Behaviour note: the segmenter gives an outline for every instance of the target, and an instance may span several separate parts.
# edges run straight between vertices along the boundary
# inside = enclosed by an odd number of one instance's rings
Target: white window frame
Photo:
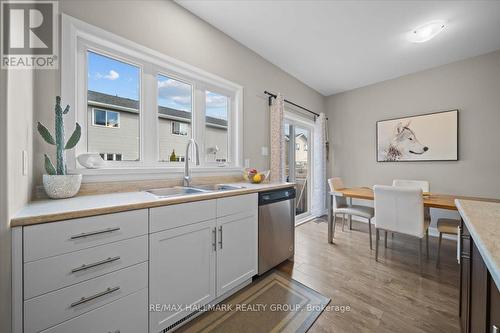
[[[230,108],[228,118],[228,160],[221,169],[221,164],[207,162],[205,158],[200,158],[200,166],[193,166],[193,173],[204,173],[240,171],[242,167],[243,151],[243,87],[230,81],[165,55],[161,53],[64,14],[62,15],[61,95],[64,103],[70,104],[74,112],[70,112],[66,124],[68,133],[76,120],[82,125],[82,139],[74,150],[68,151],[67,157],[69,171],[81,173],[96,178],[105,178],[110,175],[130,174],[179,173],[183,171],[182,166],[159,161],[158,118],[157,114],[158,104],[157,75],[162,75],[191,84],[193,88],[191,130],[200,147],[200,154],[204,156],[205,150],[204,130],[205,122],[204,118],[205,90],[222,94],[230,98]],[[104,169],[94,170],[81,168],[76,162],[76,156],[87,152],[87,81],[86,53],[87,49],[136,66],[140,68],[140,130],[139,161],[107,162]],[[194,116],[202,110],[203,116]]]
[[[120,117],[120,113],[119,111],[107,110],[100,108],[93,107],[92,110],[92,126],[103,128],[114,129],[119,129],[121,120]],[[109,112],[116,113],[118,116],[118,126],[116,127],[111,127],[106,125],[107,124],[108,114]],[[96,124],[95,119],[95,113],[96,111],[100,111],[105,112],[106,116],[105,117],[105,125],[103,125]]]

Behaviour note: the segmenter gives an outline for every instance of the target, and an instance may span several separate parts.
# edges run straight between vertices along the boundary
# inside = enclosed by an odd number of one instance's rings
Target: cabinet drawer
[[[256,193],[249,194],[229,197],[223,198],[217,200],[217,217],[221,217],[238,213],[251,210],[256,210],[258,206],[258,194]]]
[[[150,209],[150,232],[152,233],[204,221],[210,220],[215,218],[216,210],[216,200],[207,200],[202,201],[159,207]]]
[[[65,287],[130,266],[143,262],[148,261],[148,236],[146,235],[125,240],[48,258],[30,262],[24,264],[24,299],[28,299],[51,291]]]
[[[79,333],[100,332],[104,333],[111,332],[130,333],[147,332],[148,329],[147,288],[130,295],[122,298],[109,304],[63,323],[42,332],[43,333]]]
[[[24,302],[24,333],[38,332],[88,312],[125,296],[133,293],[148,286],[148,267],[147,263],[142,263],[134,266],[111,273],[68,287],[46,294],[31,299]]]
[[[148,232],[148,209],[96,216],[46,224],[24,227],[24,262],[26,262],[79,250],[105,244],[116,241],[147,234]]]

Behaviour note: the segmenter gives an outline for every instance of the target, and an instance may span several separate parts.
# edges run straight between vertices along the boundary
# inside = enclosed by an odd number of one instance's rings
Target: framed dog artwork
[[[377,162],[435,161],[458,161],[458,110],[446,111],[400,118],[378,121],[376,126],[377,142]]]

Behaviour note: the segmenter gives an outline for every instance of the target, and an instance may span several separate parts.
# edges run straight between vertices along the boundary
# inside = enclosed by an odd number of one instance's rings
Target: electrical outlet
[[[28,155],[27,151],[23,150],[22,153],[22,174],[23,176],[27,176],[28,174],[28,163],[29,163],[28,159]]]
[[[244,163],[244,167],[247,168],[251,167],[250,166],[250,159],[245,159]]]
[[[264,156],[268,156],[268,147],[266,146],[262,147],[261,148],[261,155]]]

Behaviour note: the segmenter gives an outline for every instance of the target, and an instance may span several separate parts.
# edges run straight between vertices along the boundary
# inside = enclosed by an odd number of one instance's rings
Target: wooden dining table
[[[328,242],[332,244],[334,235],[332,207],[333,205],[333,196],[342,196],[349,199],[349,204],[352,205],[352,199],[374,200],[374,194],[372,188],[366,187],[355,187],[351,188],[346,188],[337,190],[329,193],[328,200]],[[500,203],[500,199],[483,198],[479,197],[462,196],[449,194],[429,193],[425,193],[423,199],[424,207],[452,210],[457,210],[455,203],[455,199],[472,200],[479,201],[496,202]],[[349,216],[349,226],[351,223],[353,217]]]

